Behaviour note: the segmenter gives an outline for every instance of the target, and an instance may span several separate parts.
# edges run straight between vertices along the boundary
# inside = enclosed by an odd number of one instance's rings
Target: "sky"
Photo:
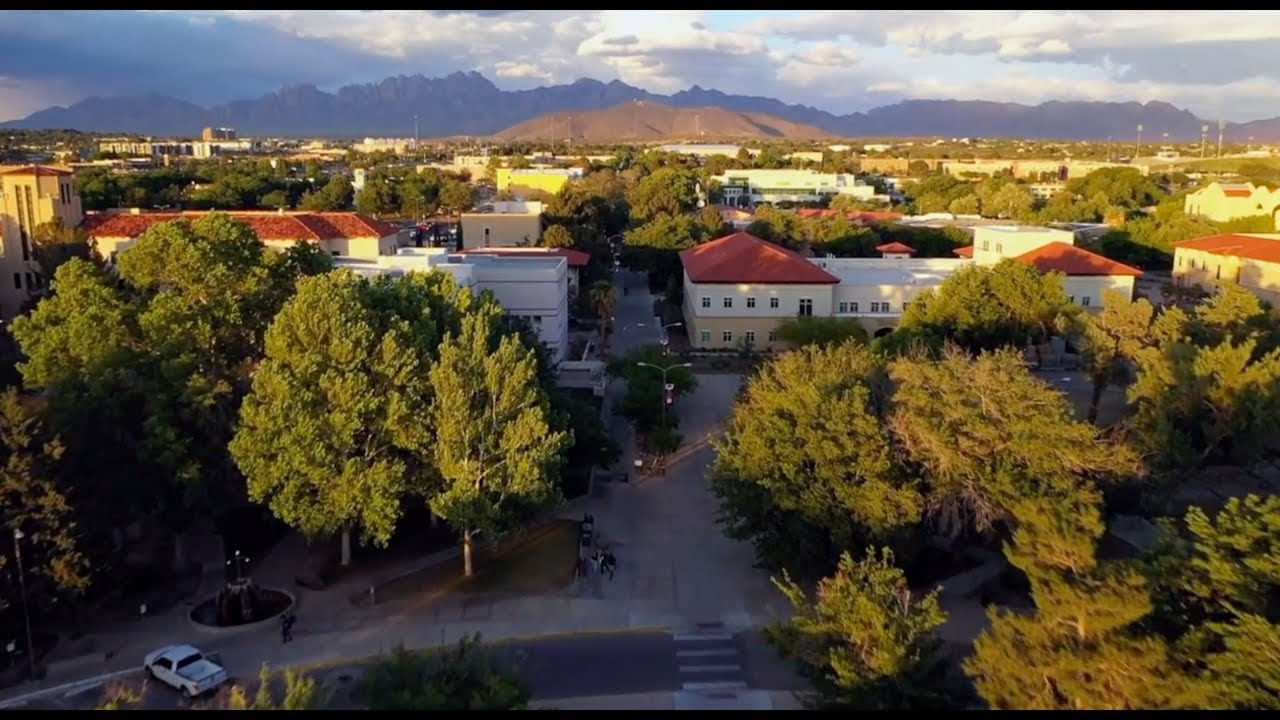
[[[670,93],[695,85],[734,94],[762,95],[844,114],[912,98],[983,100],[1035,104],[1049,100],[1168,101],[1208,119],[1247,120],[1280,115],[1280,11],[1015,11],[549,11],[421,10],[387,11],[192,10],[188,11],[0,11],[0,120],[20,118],[51,105],[66,105],[91,96],[166,94],[206,106],[237,99],[251,99],[291,84],[312,84],[326,90],[403,74],[445,75],[455,71],[479,71],[503,89],[520,89],[580,79],[619,80],[655,92]]]

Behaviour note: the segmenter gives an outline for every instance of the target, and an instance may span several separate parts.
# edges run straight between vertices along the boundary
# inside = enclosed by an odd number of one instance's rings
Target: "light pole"
[[[240,582],[243,578],[243,567],[249,563],[250,559],[246,556],[242,556],[241,551],[235,550],[233,560],[227,560],[226,563],[229,567],[234,561],[235,571],[235,581]]]
[[[14,556],[19,579],[21,601],[26,638],[28,660],[30,677],[34,680],[36,676],[36,666],[34,654],[34,648],[29,609],[28,597],[25,582],[25,574],[22,561],[20,541],[25,537],[20,529],[15,528],[13,532],[14,544]]]
[[[662,405],[661,420],[662,427],[665,428],[666,409],[668,404],[668,393],[674,391],[674,387],[667,384],[667,374],[672,370],[679,368],[688,368],[692,367],[692,363],[682,363],[671,365],[665,367],[643,362],[636,362],[637,366],[658,370],[661,374],[662,380],[661,396],[660,397]]]
[[[674,322],[661,326],[660,331],[660,343],[663,349],[664,355],[669,354],[669,336],[668,331],[670,328],[683,326],[683,322]]]

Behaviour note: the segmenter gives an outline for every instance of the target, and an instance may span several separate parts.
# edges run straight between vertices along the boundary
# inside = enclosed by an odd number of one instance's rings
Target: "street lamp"
[[[14,554],[19,580],[23,616],[25,629],[30,677],[34,680],[36,676],[36,669],[33,640],[30,617],[27,590],[25,583],[25,574],[22,561],[20,541],[25,537],[20,529],[15,528],[13,532],[14,544]]]
[[[243,568],[250,562],[250,558],[242,555],[239,549],[234,552],[234,559],[226,561],[226,565],[230,566],[234,561],[235,569],[235,581],[240,582],[243,578]]]
[[[666,410],[668,403],[668,393],[674,392],[674,385],[667,383],[667,374],[672,370],[679,368],[688,368],[692,367],[692,363],[682,363],[666,366],[665,367],[643,362],[636,362],[637,366],[658,370],[661,374],[662,378],[662,386],[660,399],[662,404],[661,424],[665,429],[666,423]]]

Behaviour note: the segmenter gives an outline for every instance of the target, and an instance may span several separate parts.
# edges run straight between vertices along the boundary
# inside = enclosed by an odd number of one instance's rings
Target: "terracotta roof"
[[[1223,189],[1224,195],[1228,197],[1243,198],[1250,198],[1253,194],[1252,190],[1241,188]]]
[[[38,177],[45,177],[66,176],[73,175],[73,171],[48,166],[32,165],[0,171],[0,175],[34,175]]]
[[[1265,262],[1280,263],[1280,235],[1227,233],[1188,240],[1174,243],[1174,247],[1202,251],[1214,254],[1258,260]]]
[[[962,258],[972,258],[974,254],[974,246],[972,245],[955,248],[953,251],[954,254]]]
[[[917,251],[915,249],[901,242],[894,241],[877,247],[875,249],[883,253],[902,253],[913,254]]]
[[[684,268],[692,282],[718,284],[754,283],[759,284],[837,284],[839,279],[792,251],[744,232],[738,232],[682,251],[680,255]]]
[[[398,233],[397,228],[357,213],[344,212],[289,213],[265,212],[232,212],[227,214],[251,226],[263,241],[287,241],[345,239],[383,237]],[[153,225],[177,219],[193,220],[205,216],[209,212],[184,212],[180,213],[152,213],[101,215],[87,217],[84,226],[92,237],[138,237]]]
[[[580,268],[584,267],[590,262],[590,254],[583,251],[566,248],[495,248],[491,247],[465,250],[459,254],[468,254],[489,255],[513,257],[531,257],[548,256],[565,258],[569,267]]]
[[[1043,272],[1057,271],[1069,276],[1141,276],[1143,271],[1065,242],[1052,242],[1017,257],[1021,261],[1030,263]]]

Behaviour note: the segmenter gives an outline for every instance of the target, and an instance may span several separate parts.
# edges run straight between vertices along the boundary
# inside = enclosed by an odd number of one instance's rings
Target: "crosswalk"
[[[673,633],[677,664],[682,690],[697,691],[712,697],[722,693],[726,699],[734,697],[734,691],[746,689],[748,685],[739,644],[734,634],[728,631],[722,622],[699,623],[687,632]]]

